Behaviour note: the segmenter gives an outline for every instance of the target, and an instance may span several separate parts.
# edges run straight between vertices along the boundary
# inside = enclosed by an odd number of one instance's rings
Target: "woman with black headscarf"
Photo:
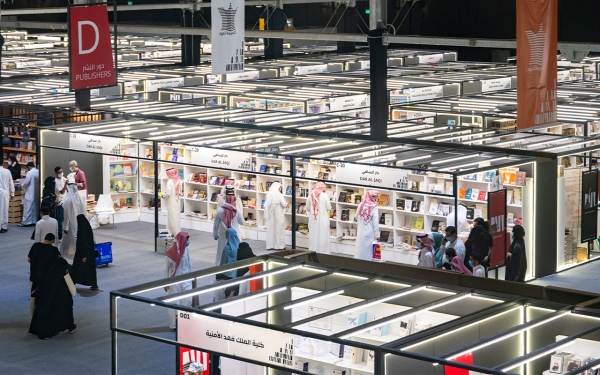
[[[56,217],[55,212],[56,205],[55,182],[55,176],[48,176],[44,181],[44,187],[42,193],[42,198],[41,207],[47,206],[50,210],[50,217],[54,218]],[[63,237],[59,231],[59,238]]]
[[[512,242],[507,253],[506,266],[505,280],[519,282],[524,282],[527,268],[527,260],[524,240],[525,232],[523,227],[519,225],[515,225],[511,233]]]
[[[73,262],[73,279],[74,283],[89,286],[91,286],[91,290],[98,290],[96,270],[95,259],[99,255],[94,246],[95,246],[94,238],[91,226],[85,215],[81,214],[77,216],[77,224],[78,226],[76,244],[76,250]]]
[[[14,180],[20,179],[21,177],[21,167],[19,163],[14,155],[10,155],[8,158],[11,160],[8,163],[8,169],[10,172],[13,179]]]

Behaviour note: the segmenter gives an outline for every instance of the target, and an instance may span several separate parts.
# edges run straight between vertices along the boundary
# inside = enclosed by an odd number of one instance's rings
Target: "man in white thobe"
[[[46,234],[50,233],[54,234],[55,238],[54,242],[54,246],[58,246],[58,222],[53,218],[49,217],[50,211],[49,207],[43,206],[40,211],[40,215],[43,217],[36,223],[35,228],[34,242],[43,242]]]
[[[7,169],[0,167],[0,233],[4,233],[7,232],[8,222],[8,218],[9,202],[14,196],[15,189],[14,188],[14,184],[11,173]]]
[[[213,224],[213,238],[218,241],[217,244],[217,251],[215,261],[215,265],[220,265],[223,250],[227,242],[225,232],[227,228],[233,228],[236,232],[240,241],[242,238],[240,231],[240,226],[244,224],[245,222],[243,215],[243,205],[240,209],[241,204],[241,200],[236,196],[236,214],[228,223],[223,221],[223,213],[224,209],[223,206],[227,203],[226,196],[235,196],[234,186],[228,185],[225,190],[225,195],[218,201],[218,207]]]
[[[280,190],[282,185],[278,182],[274,182],[271,186],[267,195],[264,209],[265,217],[267,221],[266,226],[266,248],[281,250],[285,249],[285,218],[284,216],[287,203],[283,195]]]
[[[17,226],[23,227],[35,225],[39,210],[39,171],[33,162],[29,162],[27,165],[28,171],[22,186],[24,190],[23,203],[23,217],[22,222]]]

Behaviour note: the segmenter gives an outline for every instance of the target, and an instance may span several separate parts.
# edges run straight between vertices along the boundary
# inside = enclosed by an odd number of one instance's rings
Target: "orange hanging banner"
[[[557,18],[558,0],[516,0],[517,10],[517,128],[522,129],[556,122],[557,118]]]

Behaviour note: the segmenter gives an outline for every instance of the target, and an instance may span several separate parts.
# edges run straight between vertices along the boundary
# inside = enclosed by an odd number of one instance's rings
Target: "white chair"
[[[110,194],[100,194],[95,208],[95,211],[97,215],[101,214],[105,214],[112,215],[113,229],[114,231],[115,227],[115,212],[112,199]]]

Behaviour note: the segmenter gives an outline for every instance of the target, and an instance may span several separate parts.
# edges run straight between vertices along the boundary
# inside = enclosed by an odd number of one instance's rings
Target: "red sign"
[[[89,6],[78,6],[69,8],[69,44],[70,66],[70,89],[75,90],[116,85],[116,78],[108,19],[107,5],[91,5]]]
[[[517,125],[520,129],[552,123],[557,121],[557,18],[558,0],[519,0],[516,2],[517,8],[517,77],[518,81],[517,90]]]
[[[469,375],[471,371],[464,369],[447,366],[445,368],[445,375]],[[464,355],[454,359],[454,362],[456,362],[464,364],[473,364],[473,357],[472,353],[468,353]]]
[[[488,193],[488,210],[489,220],[493,242],[492,253],[490,257],[490,266],[493,267],[503,265],[505,261],[506,253],[506,228],[507,212],[506,189]]]
[[[184,347],[180,347],[179,356],[180,354],[180,364],[179,375],[184,375],[193,363],[199,364],[204,366],[204,371],[196,374],[201,375],[210,375],[210,355],[207,353]]]

